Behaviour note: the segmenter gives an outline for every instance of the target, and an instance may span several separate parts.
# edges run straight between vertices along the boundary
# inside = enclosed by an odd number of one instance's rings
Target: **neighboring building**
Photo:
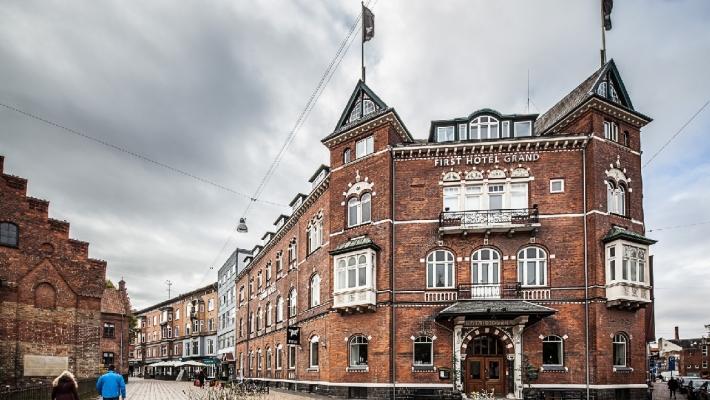
[[[129,355],[131,307],[129,298],[127,293],[125,280],[121,279],[118,289],[114,287],[105,287],[101,303],[101,339],[100,346],[102,364],[105,370],[110,365],[115,365],[116,369],[122,374],[128,374],[129,370]]]
[[[235,379],[235,360],[234,353],[235,337],[234,333],[235,327],[235,300],[236,296],[235,281],[236,274],[244,268],[244,259],[252,253],[246,250],[236,249],[231,255],[218,272],[218,296],[219,304],[217,337],[218,355],[222,362],[221,377],[227,379]]]
[[[208,372],[209,376],[215,376],[218,363],[217,354],[217,319],[218,315],[217,282],[178,296],[136,312],[139,323],[139,331],[136,335],[134,358],[129,361],[139,375],[157,373],[150,368],[147,372],[146,367],[160,361],[178,360],[182,361],[195,360],[209,365]],[[166,375],[170,375],[175,372],[171,370]]]
[[[681,376],[699,376],[705,379],[710,379],[710,354],[710,342],[707,337],[684,339],[679,339],[678,328],[676,326],[676,338],[670,341],[681,348],[680,355],[680,359],[677,364]]]
[[[255,247],[237,281],[237,366],[245,376],[294,388],[343,397],[389,398],[394,391],[400,395],[486,390],[520,399],[530,385],[556,396],[584,395],[587,390],[597,399],[646,399],[646,344],[654,338],[652,319],[652,269],[649,247],[654,241],[645,237],[639,130],[651,120],[634,109],[614,62],[608,62],[543,115],[505,114],[485,108],[462,118],[432,121],[427,140],[414,140],[395,110],[387,105],[362,81],[358,83],[336,126],[322,142],[330,153],[330,166],[320,166],[311,178],[311,191],[293,198],[292,215],[279,217],[269,242]]]
[[[89,243],[69,238],[69,223],[50,218],[48,214],[49,202],[27,196],[27,183],[25,179],[3,173],[4,158],[0,155],[0,384],[15,385],[31,380],[50,378],[67,368],[79,378],[96,376],[100,372],[101,360],[100,336],[102,296],[105,288],[106,262],[90,258],[88,253]]]
[[[680,374],[680,370],[682,351],[682,347],[678,345],[679,341],[678,333],[678,327],[675,327],[675,339],[670,340],[663,338],[658,338],[657,343],[657,359],[655,359],[656,365],[659,373],[665,371],[669,371],[670,359],[673,358],[673,374],[676,375]]]

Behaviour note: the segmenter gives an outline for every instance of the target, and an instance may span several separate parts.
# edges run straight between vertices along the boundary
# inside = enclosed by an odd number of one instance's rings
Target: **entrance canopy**
[[[525,316],[542,318],[553,314],[557,311],[551,308],[536,304],[523,300],[517,300],[493,299],[491,300],[461,300],[444,309],[438,314],[437,318],[444,319],[459,317],[467,317],[473,319],[513,319],[521,316]]]

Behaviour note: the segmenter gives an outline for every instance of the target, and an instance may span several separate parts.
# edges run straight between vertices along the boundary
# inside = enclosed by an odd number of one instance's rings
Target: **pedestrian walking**
[[[108,367],[108,372],[100,377],[97,382],[96,386],[98,393],[102,396],[103,400],[118,400],[119,396],[126,400],[126,388],[124,379],[120,374],[116,373],[114,364]]]
[[[64,370],[53,382],[52,387],[51,400],[79,400],[78,389],[78,385],[74,376],[71,372]]]
[[[677,398],[676,393],[678,389],[679,385],[678,381],[673,377],[671,377],[667,384],[670,392],[670,397],[668,398]]]

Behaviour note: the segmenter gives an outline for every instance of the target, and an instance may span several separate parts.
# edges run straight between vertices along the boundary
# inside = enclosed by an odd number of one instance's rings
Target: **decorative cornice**
[[[323,140],[323,144],[329,148],[361,134],[389,123],[393,124],[396,131],[405,143],[413,140],[393,109],[390,109],[381,115],[367,122],[348,129],[331,138]]]
[[[594,95],[578,107],[558,121],[550,128],[545,132],[554,133],[558,133],[563,131],[563,127],[565,127],[585,112],[591,109],[600,111],[610,115],[634,126],[640,128],[652,121],[651,118],[637,112],[615,105],[607,100]]]

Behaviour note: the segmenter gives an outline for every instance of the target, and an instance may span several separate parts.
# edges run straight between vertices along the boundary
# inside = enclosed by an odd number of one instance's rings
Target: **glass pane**
[[[367,279],[366,272],[366,266],[360,266],[358,269],[358,286],[365,286],[366,284],[366,277]]]
[[[499,361],[489,360],[488,363],[488,379],[500,379],[500,363]]]
[[[611,280],[615,280],[616,279],[616,275],[615,260],[611,260],[610,263],[610,276]]]
[[[489,210],[495,210],[502,209],[503,207],[503,196],[499,194],[493,194],[489,195]]]
[[[480,361],[475,360],[477,361],[472,361],[469,363],[470,377],[472,379],[481,379],[481,365]]]
[[[348,278],[348,283],[347,287],[350,288],[355,287],[356,283],[356,269],[350,269],[349,268],[347,276],[348,275],[347,280]]]
[[[430,263],[427,267],[427,287],[434,287],[434,265]]]
[[[446,282],[446,286],[449,287],[453,286],[453,264],[451,263],[447,263],[446,266],[446,278],[447,276]]]
[[[481,283],[485,284],[490,283],[489,280],[489,273],[490,265],[491,264],[487,263],[482,265],[481,272]]]
[[[529,285],[534,285],[536,284],[535,273],[536,268],[536,263],[534,262],[528,262],[527,265],[527,279],[526,284]]]
[[[352,199],[349,203],[348,210],[348,222],[349,226],[357,225],[359,222],[357,218],[357,201],[352,201]]]
[[[431,355],[431,351],[432,343],[414,343],[414,365],[431,365],[432,363]]]
[[[561,365],[560,354],[560,347],[561,343],[557,342],[543,342],[543,364],[552,365]]]
[[[522,137],[531,136],[531,123],[529,122],[516,122],[514,125],[515,133],[515,137]]]
[[[361,222],[370,222],[371,218],[371,203],[369,198],[369,194],[368,197],[363,196],[363,200],[361,208],[362,208],[362,213]]]
[[[436,265],[436,269],[435,286],[438,287],[444,287],[445,285],[445,279],[444,264],[438,264]]]
[[[492,263],[492,278],[491,283],[496,284],[500,283],[499,282],[499,271],[498,264],[499,263],[496,262]]]

